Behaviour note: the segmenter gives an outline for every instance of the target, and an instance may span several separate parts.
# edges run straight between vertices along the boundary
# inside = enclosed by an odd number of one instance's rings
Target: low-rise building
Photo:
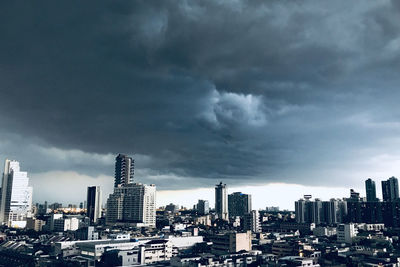
[[[26,229],[30,229],[39,232],[37,231],[42,231],[43,227],[46,223],[45,221],[34,218],[27,218],[27,220]]]
[[[337,230],[337,241],[340,243],[344,243],[351,244],[353,240],[353,239],[357,234],[358,233],[357,229],[353,223],[349,223],[351,224],[342,224],[338,225]]]
[[[251,242],[251,230],[243,233],[229,232],[221,234],[217,234],[210,237],[213,244],[212,247],[212,253],[219,255],[228,254],[237,252],[242,251],[250,251],[252,247]]]

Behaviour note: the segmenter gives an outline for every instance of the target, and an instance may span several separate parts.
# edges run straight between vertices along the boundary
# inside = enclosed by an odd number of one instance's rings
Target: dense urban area
[[[381,182],[383,200],[377,199],[375,182],[371,179],[365,180],[366,198],[350,188],[350,196],[339,199],[321,200],[308,195],[294,203],[295,211],[281,210],[277,207],[267,207],[263,210],[253,210],[251,194],[237,192],[227,195],[227,185],[220,182],[215,187],[215,209],[210,208],[208,200],[197,200],[197,204],[191,209],[180,207],[176,203],[156,208],[156,186],[138,183],[134,177],[134,158],[120,154],[116,157],[114,191],[103,205],[100,186],[87,187],[87,200],[78,205],[55,203],[32,204],[32,190],[27,172],[21,171],[19,161],[6,160],[3,176],[0,200],[0,219],[2,223],[0,237],[0,266],[137,266],[141,265],[162,266],[366,266],[400,266],[400,205],[398,181],[394,176]]]

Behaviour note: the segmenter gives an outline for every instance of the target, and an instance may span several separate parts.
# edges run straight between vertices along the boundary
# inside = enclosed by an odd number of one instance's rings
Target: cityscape
[[[95,1],[0,1],[0,267],[106,267],[111,266],[248,267],[400,267],[400,197],[399,193],[400,165],[400,0],[326,1],[312,0],[171,0]]]
[[[294,203],[294,210],[281,210],[277,207],[267,207],[259,211],[252,208],[252,195],[245,192],[234,192],[228,195],[227,186],[222,181],[215,185],[215,207],[210,207],[210,199],[199,199],[192,209],[180,207],[179,202],[157,207],[155,183],[148,185],[140,183],[135,176],[135,159],[127,155],[118,154],[115,159],[114,189],[103,206],[101,187],[96,185],[87,187],[87,199],[78,205],[64,206],[60,203],[32,203],[32,195],[35,189],[30,186],[28,173],[21,170],[20,162],[6,159],[2,180],[0,208],[1,231],[0,238],[0,263],[7,266],[237,266],[398,266],[400,258],[400,204],[398,178],[392,177],[381,181],[383,200],[377,198],[375,181],[370,178],[365,180],[365,197],[353,189],[349,189],[349,196],[328,200],[314,199],[308,194]]]

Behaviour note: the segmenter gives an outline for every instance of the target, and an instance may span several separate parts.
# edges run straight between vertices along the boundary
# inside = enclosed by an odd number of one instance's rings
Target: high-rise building
[[[110,195],[107,204],[107,209],[106,222],[109,224],[119,223],[117,222],[133,224],[137,226],[151,227],[155,227],[156,219],[156,187],[154,184],[148,185],[133,183],[134,184],[129,184],[123,187],[114,188],[114,193]]]
[[[252,231],[253,233],[257,233],[261,232],[261,227],[259,213],[257,210],[253,210],[248,213],[246,213],[243,217],[243,229]]]
[[[316,225],[320,224],[323,220],[323,218],[321,218],[323,214],[322,209],[322,202],[320,199],[316,198],[312,203],[311,218],[311,222],[315,223]]]
[[[20,171],[20,166],[18,161],[11,161],[7,159],[5,162],[5,166],[3,176],[1,192],[0,213],[0,219],[1,223],[5,223],[9,226],[23,228],[26,226],[26,218],[31,216],[32,202],[32,187],[29,186],[29,178],[26,172]]]
[[[118,187],[127,185],[133,183],[134,175],[134,161],[131,157],[121,154],[120,154],[116,157],[115,168],[115,182],[114,187]]]
[[[229,215],[232,217],[240,216],[241,217],[250,212],[252,209],[251,195],[247,194],[244,194],[240,192],[235,192],[229,195],[228,196],[228,207]]]
[[[198,200],[197,209],[198,214],[201,215],[207,215],[209,212],[209,204],[208,200]]]
[[[366,194],[367,202],[373,202],[378,201],[377,197],[376,196],[376,186],[374,181],[370,178],[368,178],[365,182]]]
[[[385,181],[382,181],[382,191],[383,201],[391,201],[395,200],[399,198],[399,192],[398,179],[394,177],[392,177]]]
[[[301,223],[314,223],[317,225],[323,223],[330,224],[334,224],[345,221],[347,217],[347,202],[339,199],[332,199],[329,201],[322,201],[318,198],[311,202],[309,198],[301,199],[295,202],[295,210],[296,222]],[[353,203],[360,203],[358,202],[350,202]]]
[[[101,190],[100,186],[91,186],[87,188],[87,214],[89,218],[91,223],[96,223],[97,221],[101,216],[102,209],[101,208],[102,203],[101,198]]]
[[[330,224],[336,224],[340,219],[339,220],[340,215],[339,206],[339,200],[334,199],[330,199],[330,201],[323,201],[322,204],[322,221],[327,223]]]
[[[226,184],[222,184],[222,182],[221,182],[215,186],[215,210],[217,214],[219,219],[227,220],[229,219],[228,214],[228,208],[227,191]]]
[[[299,201],[295,201],[295,218],[297,223],[305,223],[306,221],[306,200],[302,199],[297,200]]]

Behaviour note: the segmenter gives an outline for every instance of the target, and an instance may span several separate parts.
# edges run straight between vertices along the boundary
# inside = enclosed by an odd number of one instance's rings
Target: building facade
[[[254,233],[258,233],[261,232],[261,226],[259,213],[257,210],[253,210],[248,213],[246,213],[243,217],[243,229],[245,230],[249,230]]]
[[[228,208],[227,189],[226,184],[222,184],[222,182],[221,182],[215,186],[215,210],[217,214],[219,219],[227,220],[229,219]]]
[[[11,161],[7,159],[5,162],[5,166],[3,176],[1,192],[0,213],[0,222],[13,227],[24,228],[26,225],[26,221],[27,217],[31,217],[32,203],[32,187],[29,186],[29,178],[27,172],[20,171],[20,166],[18,161]]]
[[[134,175],[134,159],[126,155],[120,154],[116,157],[115,168],[115,180],[114,187],[118,187],[125,186],[129,184],[133,183]]]
[[[246,214],[251,212],[252,208],[251,195],[247,194],[244,194],[240,192],[236,192],[229,195],[228,196],[228,209],[229,215],[233,217],[238,216],[242,217]]]
[[[130,223],[143,226],[155,227],[156,219],[156,187],[154,184],[148,185],[136,183],[137,184],[132,184],[122,187],[114,188],[114,193],[110,195],[107,204],[107,211],[106,222],[109,224],[113,224],[118,222],[125,223]]]
[[[102,203],[101,198],[101,190],[100,186],[92,186],[87,188],[87,215],[89,218],[91,223],[96,223],[97,221],[101,216],[102,209],[101,207]]]
[[[197,211],[199,215],[207,215],[209,212],[209,204],[208,200],[198,200],[197,207]]]
[[[385,181],[382,181],[382,191],[383,201],[391,201],[395,200],[399,198],[399,192],[398,179],[394,177],[392,177]]]
[[[365,181],[366,195],[367,201],[370,202],[378,201],[377,197],[376,196],[376,186],[374,181],[370,178]]]

